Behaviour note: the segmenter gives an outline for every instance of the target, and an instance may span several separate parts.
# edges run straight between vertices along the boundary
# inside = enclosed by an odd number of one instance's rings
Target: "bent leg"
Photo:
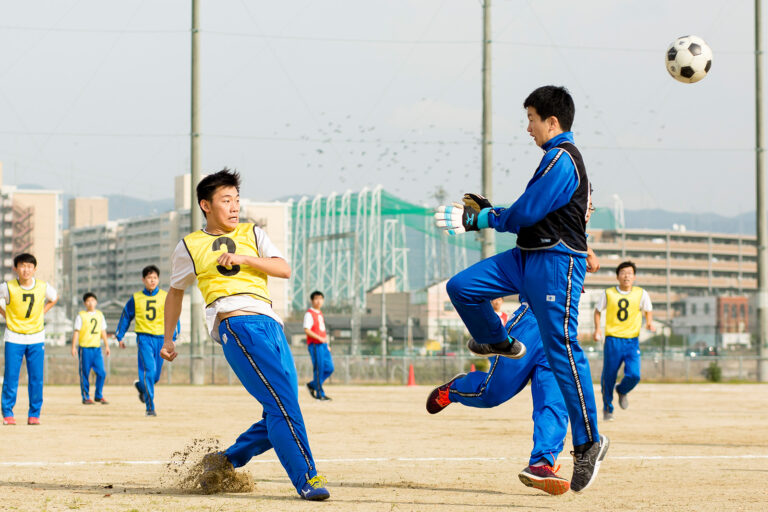
[[[627,394],[638,384],[640,380],[641,362],[639,344],[639,338],[634,338],[627,340],[622,340],[624,344],[624,376],[621,382],[616,389],[618,393]]]
[[[238,437],[234,444],[225,450],[224,454],[235,468],[244,466],[254,457],[272,448],[268,433],[266,421],[264,415],[262,420],[254,424],[247,430]]]
[[[488,258],[473,265],[456,275],[448,281],[446,289],[451,301],[471,335],[479,343],[491,344],[501,342],[507,339],[506,329],[490,304],[491,299],[520,292],[519,250],[514,249]]]

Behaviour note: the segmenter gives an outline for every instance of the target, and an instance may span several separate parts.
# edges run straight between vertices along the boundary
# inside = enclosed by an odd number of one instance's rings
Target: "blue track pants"
[[[313,378],[310,384],[316,391],[316,397],[320,397],[325,396],[325,392],[323,388],[323,384],[330,376],[334,370],[333,362],[330,350],[327,343],[309,343],[308,350],[311,357],[313,368]]]
[[[480,343],[499,343],[507,338],[506,330],[490,304],[491,298],[522,293],[529,302],[538,324],[545,352],[567,407],[575,446],[599,441],[596,405],[588,361],[577,341],[578,307],[586,269],[586,258],[554,250],[522,251],[516,248],[483,260],[454,276],[447,284],[447,291],[455,307],[473,338]]]
[[[19,377],[23,358],[26,357],[29,402],[28,417],[40,417],[43,400],[44,352],[44,343],[26,344],[19,344],[6,341],[4,351],[5,360],[4,377],[2,388],[2,417],[14,417],[13,410],[16,402]]]
[[[103,398],[103,388],[106,376],[103,360],[101,347],[78,347],[80,386],[82,400],[88,400],[90,395],[89,386],[89,377],[92,369],[96,376],[95,391],[95,400],[99,400]]]
[[[488,408],[497,406],[507,401],[523,390],[530,380],[533,403],[533,447],[528,464],[533,464],[544,458],[552,466],[562,450],[568,427],[568,413],[556,380],[547,361],[536,321],[527,304],[523,304],[512,316],[506,326],[510,336],[523,342],[527,349],[526,356],[517,360],[498,356],[490,358],[490,372],[472,372],[454,382],[451,386],[449,396],[452,402],[457,402],[472,407]]]
[[[144,396],[146,409],[148,411],[155,411],[155,406],[154,397],[155,385],[159,380],[162,372],[163,360],[160,354],[164,341],[163,335],[153,335],[142,333],[137,333],[137,341],[138,375],[139,385]]]
[[[253,457],[273,448],[297,491],[309,480],[317,474],[298,400],[297,375],[292,355],[280,324],[270,317],[262,315],[234,316],[221,322],[219,330],[225,356],[231,367],[247,391],[259,401],[263,408],[263,418],[246,430],[224,453],[234,467],[242,467]]]
[[[606,336],[604,346],[604,361],[601,379],[602,394],[604,410],[613,412],[613,392],[620,366],[624,363],[624,376],[621,382],[616,388],[617,393],[627,394],[640,382],[640,351],[638,338],[621,338]]]

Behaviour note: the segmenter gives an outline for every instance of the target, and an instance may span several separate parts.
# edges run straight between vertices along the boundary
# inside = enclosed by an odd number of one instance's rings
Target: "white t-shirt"
[[[4,337],[4,341],[13,343],[29,345],[30,344],[40,343],[45,341],[45,329],[37,333],[27,334],[17,333],[6,327]],[[10,298],[7,282],[4,282],[0,284],[0,301],[5,310]],[[57,291],[48,283],[46,283],[46,291],[45,295],[47,300],[52,302],[57,299]],[[37,281],[33,278],[32,286],[28,288],[22,287],[20,288],[27,290],[33,289]]]
[[[644,312],[648,312],[652,311],[652,304],[649,295],[644,288],[640,301],[640,310]],[[606,310],[607,304],[607,295],[605,290],[601,295],[596,305],[596,310],[601,312]],[[623,295],[631,294],[631,290],[626,292],[621,290],[617,285],[616,288],[617,292]]]
[[[75,318],[73,328],[74,331],[79,331],[82,326],[82,320],[79,314]],[[101,315],[101,329],[105,332],[107,329],[107,324],[102,313]],[[92,312],[85,311],[86,315],[92,316],[101,313],[96,311]]]
[[[220,298],[205,309],[206,322],[211,336],[215,341],[220,342],[218,332],[219,323],[216,318],[218,314],[240,310],[265,315],[271,317],[282,325],[282,320],[273,310],[270,304],[247,295],[235,295]],[[172,263],[170,287],[183,290],[196,282],[196,276],[192,259],[182,240],[177,244],[172,257]],[[274,245],[263,230],[256,226],[254,230],[259,257],[270,258],[274,257],[283,258],[282,254]]]

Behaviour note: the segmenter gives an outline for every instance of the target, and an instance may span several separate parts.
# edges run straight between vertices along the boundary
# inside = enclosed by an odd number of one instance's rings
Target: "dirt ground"
[[[299,500],[272,451],[264,454],[243,468],[251,473],[256,489],[250,493],[205,495],[183,491],[168,481],[166,461],[196,438],[216,438],[225,446],[262,415],[260,407],[240,386],[219,387],[159,386],[156,399],[158,417],[146,418],[132,386],[107,386],[105,394],[112,404],[81,406],[76,386],[46,387],[41,427],[26,426],[26,392],[21,388],[16,408],[17,426],[0,426],[0,510],[199,511],[297,511],[302,510],[371,511],[557,510],[580,511],[662,510],[667,511],[710,510],[768,511],[768,386],[719,384],[641,384],[630,396],[630,409],[617,411],[614,423],[600,423],[600,430],[611,438],[612,445],[595,483],[582,496],[571,493],[556,497],[522,486],[516,474],[526,465],[531,443],[531,401],[528,389],[504,406],[489,410],[472,409],[455,404],[433,417],[423,409],[429,387],[328,387],[333,402],[314,401],[302,388],[301,399],[311,445],[321,473],[327,476],[331,499],[319,504]],[[572,465],[567,450],[560,456],[561,474],[570,479]]]

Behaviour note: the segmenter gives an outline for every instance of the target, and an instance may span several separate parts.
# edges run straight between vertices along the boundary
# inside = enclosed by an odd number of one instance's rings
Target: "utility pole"
[[[196,197],[196,186],[200,180],[200,170],[199,91],[199,0],[192,0],[191,55],[191,118],[190,141],[191,194],[190,213],[190,232],[200,229],[202,225],[202,214],[197,204]],[[204,363],[202,351],[202,303],[200,294],[194,289],[190,293],[190,330],[191,334],[190,347],[190,383],[196,385],[204,385]]]
[[[492,124],[491,91],[491,0],[484,0],[483,5],[482,86],[482,194],[491,201],[492,195]],[[495,255],[495,247],[494,230],[487,229],[480,231],[481,245],[481,255],[483,259]]]
[[[758,292],[757,306],[758,310],[758,358],[757,378],[760,382],[768,380],[768,364],[764,361],[766,341],[768,343],[768,252],[766,252],[768,241],[768,210],[766,206],[764,189],[766,184],[766,175],[763,155],[764,149],[762,111],[762,59],[761,26],[761,0],[755,0],[755,75],[756,163],[757,248]]]

